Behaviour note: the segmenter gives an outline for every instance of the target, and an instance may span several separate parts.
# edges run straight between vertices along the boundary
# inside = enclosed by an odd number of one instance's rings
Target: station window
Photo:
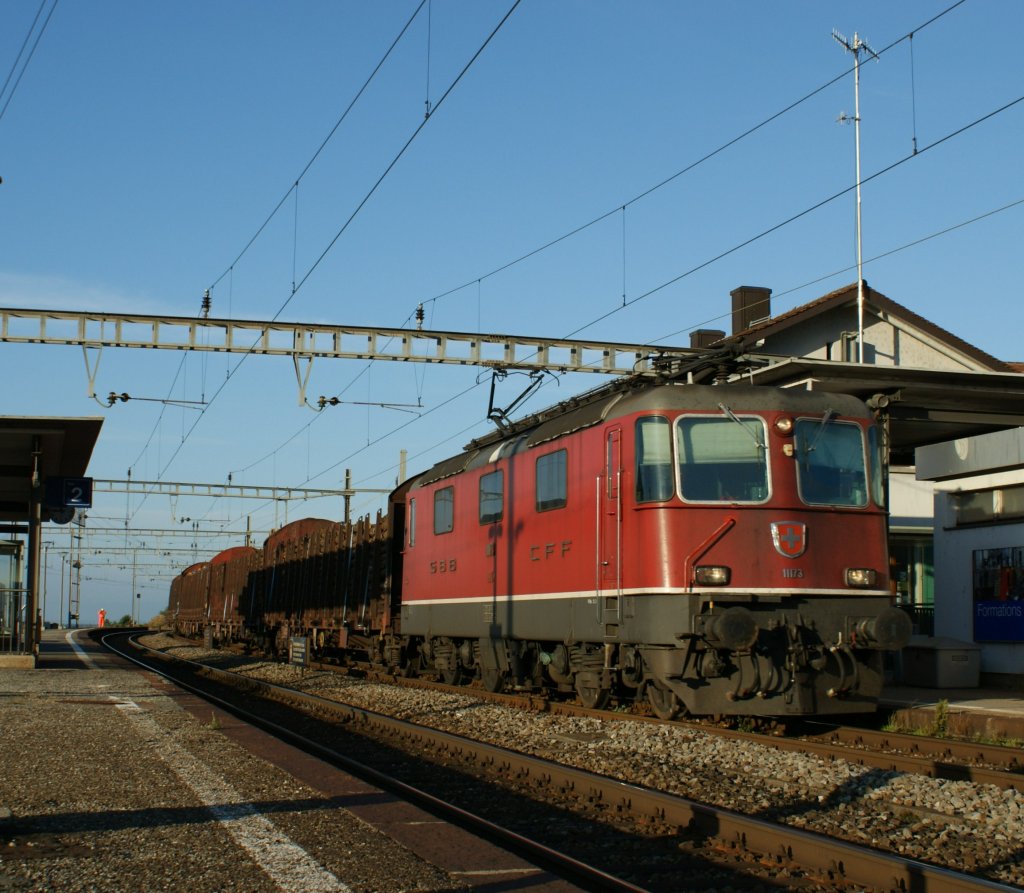
[[[567,455],[565,449],[538,457],[536,464],[536,511],[544,511],[564,507],[567,502]]]
[[[1019,522],[1024,516],[1024,486],[1017,485],[988,490],[968,491],[952,495],[957,526],[984,523],[998,523],[1004,521]]]
[[[636,502],[662,501],[670,499],[673,494],[674,486],[671,453],[670,429],[668,419],[661,417],[646,417],[637,419],[635,437],[636,469]]]
[[[502,470],[497,470],[481,476],[479,487],[479,519],[481,524],[490,524],[500,521],[503,516],[503,479],[504,475]]]
[[[454,523],[454,487],[446,487],[436,491],[434,495],[434,534],[442,534],[452,532]]]

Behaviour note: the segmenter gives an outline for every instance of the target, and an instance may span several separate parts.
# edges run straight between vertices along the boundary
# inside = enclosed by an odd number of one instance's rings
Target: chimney
[[[771,316],[770,299],[771,289],[762,287],[748,286],[741,286],[731,291],[732,305],[732,334],[736,334],[750,327],[754,322]]]
[[[693,349],[705,349],[725,337],[725,331],[716,329],[699,329],[690,332],[690,347]]]

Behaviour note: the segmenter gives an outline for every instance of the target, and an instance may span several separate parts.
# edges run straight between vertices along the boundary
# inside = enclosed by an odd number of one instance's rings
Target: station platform
[[[905,724],[913,728],[927,728],[937,722],[943,723],[945,732],[953,736],[969,738],[974,737],[994,740],[1009,739],[1024,743],[1024,691],[1016,690],[969,688],[952,688],[948,689],[902,686],[886,686],[879,701],[882,710],[891,710],[896,724]]]
[[[135,893],[139,891],[249,893],[296,890],[336,893],[370,889],[385,893],[496,893],[513,889],[541,893],[578,893],[579,889],[525,861],[390,794],[244,724],[235,717],[104,651],[85,631],[46,630],[35,669],[0,669],[0,891]]]

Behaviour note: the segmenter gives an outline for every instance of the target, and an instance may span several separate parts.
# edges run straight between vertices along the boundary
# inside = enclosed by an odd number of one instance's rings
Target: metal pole
[[[39,607],[40,553],[42,516],[42,486],[39,470],[41,451],[40,439],[36,436],[33,440],[33,467],[29,502],[27,583],[24,638],[24,649],[26,653],[37,654],[41,629],[38,615]]]
[[[344,523],[349,525],[350,521],[351,485],[351,469],[347,468],[345,472],[345,490],[343,498],[344,504]]]
[[[71,621],[73,594],[73,582],[74,576],[73,572],[74,550],[74,526],[69,527],[68,582],[68,598],[67,629],[71,628]]]
[[[854,119],[855,129],[856,181],[856,225],[857,233],[858,317],[858,363],[863,364],[864,360],[864,283],[862,269],[861,195],[860,127],[859,98],[859,80],[861,43],[858,35],[855,31],[853,46],[853,51],[855,59],[855,115]]]
[[[64,572],[65,556],[61,553],[61,580],[59,592],[60,592],[60,601],[58,617],[58,625],[63,627],[64,615]]]
[[[43,571],[42,615],[44,627],[46,623],[47,576],[48,568],[48,551],[53,542],[47,541],[43,543],[44,548]]]
[[[877,55],[866,42],[861,39],[856,31],[852,43],[837,31],[833,30],[833,38],[848,52],[853,53],[855,60],[855,113],[853,117],[855,128],[856,199],[857,276],[858,280],[857,314],[858,320],[858,363],[864,364],[864,305],[865,299],[862,263],[861,190],[860,132],[859,92],[860,58],[862,52],[866,52],[877,60]],[[842,122],[848,121],[849,117],[844,114],[838,119]]]

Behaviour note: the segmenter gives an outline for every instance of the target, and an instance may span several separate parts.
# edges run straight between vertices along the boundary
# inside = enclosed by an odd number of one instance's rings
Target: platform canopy
[[[103,422],[100,417],[69,418],[0,416],[0,522],[28,523],[32,490],[34,479],[43,485],[48,477],[76,478],[84,476]],[[44,508],[42,520],[50,520]]]
[[[781,359],[742,375],[742,380],[756,384],[783,387],[800,387],[821,391],[856,395],[888,418],[891,451],[895,465],[913,463],[912,450],[918,447],[1024,426],[1024,374],[1009,372],[952,371],[793,358]]]

